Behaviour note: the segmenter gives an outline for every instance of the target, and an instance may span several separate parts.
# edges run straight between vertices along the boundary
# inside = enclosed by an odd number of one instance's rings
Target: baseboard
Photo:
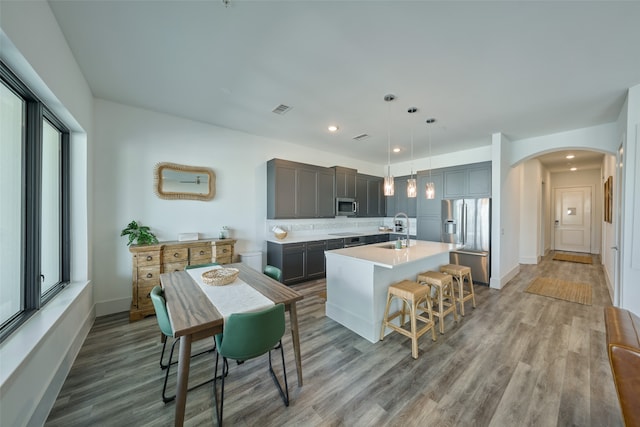
[[[124,312],[129,312],[131,305],[131,298],[121,298],[108,301],[98,302],[95,305],[95,313],[96,317],[100,317],[113,314]]]
[[[518,274],[520,269],[520,265],[518,263],[515,267],[506,274],[499,278],[491,277],[490,282],[490,287],[494,289],[501,289],[512,279]]]
[[[539,255],[535,257],[524,257],[520,258],[519,263],[522,264],[529,264],[536,265],[539,263],[540,259]]]

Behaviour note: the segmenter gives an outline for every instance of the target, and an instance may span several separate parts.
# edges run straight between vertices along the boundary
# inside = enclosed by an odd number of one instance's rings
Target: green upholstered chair
[[[274,266],[268,265],[267,264],[264,268],[263,273],[271,278],[280,282],[282,281],[282,273],[280,269]]]
[[[214,385],[214,396],[218,421],[218,425],[222,426],[224,394],[224,386],[225,378],[228,374],[228,359],[243,361],[255,358],[267,353],[269,354],[269,371],[278,389],[285,406],[289,406],[289,397],[284,354],[281,339],[285,330],[285,312],[283,304],[278,304],[260,312],[239,313],[231,314],[225,322],[223,332],[215,337],[217,348]],[[273,369],[270,351],[280,349],[282,361],[282,368],[284,379],[284,390]],[[218,364],[219,356],[223,357],[222,375],[218,377]],[[221,380],[220,402],[218,406],[217,380]]]
[[[194,269],[194,268],[209,267],[218,266],[221,264],[214,262],[210,263],[194,265],[189,265],[185,266],[185,270]]]
[[[167,338],[174,335],[169,318],[166,306],[166,301],[164,297],[164,292],[160,286],[155,286],[152,290],[150,294],[156,314],[157,321],[163,335],[163,346],[160,361],[160,365],[163,370],[166,370],[162,392],[163,402],[166,403],[175,399],[175,395],[166,397],[166,388],[171,366],[178,362],[172,362],[172,358],[175,347],[179,341],[179,337],[175,339],[172,345],[169,357],[169,361],[165,364],[163,362],[164,354],[166,346]],[[215,339],[213,345],[214,346],[191,356],[194,357],[215,351]],[[213,381],[213,378],[191,388],[190,390]]]

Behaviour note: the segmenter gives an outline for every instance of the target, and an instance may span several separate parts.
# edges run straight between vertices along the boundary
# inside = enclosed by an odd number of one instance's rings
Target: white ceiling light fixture
[[[416,179],[414,175],[413,161],[414,145],[414,130],[412,124],[411,133],[411,170],[410,177],[407,181],[407,198],[417,198],[417,183]],[[416,107],[412,107],[407,110],[410,115],[418,111]]]
[[[328,128],[329,132],[335,132],[340,128],[336,125],[329,125]]]
[[[575,158],[575,155],[571,154],[570,154],[566,156],[566,159],[571,159]]]
[[[394,178],[391,174],[390,169],[391,137],[391,124],[390,126],[391,118],[391,111],[390,102],[396,99],[395,95],[389,94],[384,96],[384,100],[388,103],[388,136],[388,163],[387,174],[384,178],[384,196],[394,196]]]
[[[433,124],[436,120],[434,118],[430,118],[425,121],[429,126],[429,179],[425,187],[425,194],[427,199],[435,199],[435,185],[431,178],[432,161],[431,157],[431,128]]]

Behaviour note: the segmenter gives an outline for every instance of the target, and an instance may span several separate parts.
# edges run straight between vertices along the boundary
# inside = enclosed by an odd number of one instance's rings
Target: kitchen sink
[[[384,245],[378,246],[377,246],[378,248],[387,249],[396,249],[395,243],[392,243]],[[409,247],[415,246],[415,242],[409,244]],[[404,249],[406,249],[406,247],[401,248]]]

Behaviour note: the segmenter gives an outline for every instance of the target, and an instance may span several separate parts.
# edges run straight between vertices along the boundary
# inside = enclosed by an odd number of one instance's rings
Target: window
[[[69,131],[29,90],[4,64],[0,63],[0,342],[31,315],[60,291],[69,280],[70,253],[69,248]]]

